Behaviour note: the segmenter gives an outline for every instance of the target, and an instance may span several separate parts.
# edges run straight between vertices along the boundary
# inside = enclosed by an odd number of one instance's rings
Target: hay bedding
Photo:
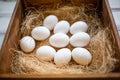
[[[52,14],[57,16],[59,20],[65,20],[69,21],[70,24],[75,23],[73,22],[81,20],[87,22],[88,26],[89,26],[88,33],[90,34],[91,38],[90,44],[89,45],[84,48],[86,48],[90,51],[93,57],[92,62],[87,66],[78,65],[72,60],[68,65],[61,67],[56,66],[53,61],[49,62],[42,61],[40,60],[34,55],[37,48],[43,45],[50,45],[48,41],[49,39],[49,38],[44,41],[40,42],[36,42],[37,44],[37,45],[34,51],[29,54],[25,54],[20,50],[18,50],[10,49],[10,51],[13,55],[13,59],[11,63],[11,71],[14,73],[21,73],[42,74],[60,74],[64,73],[71,74],[93,73],[107,73],[113,70],[114,70],[116,59],[112,57],[114,56],[115,52],[113,49],[114,47],[113,42],[111,42],[112,38],[111,31],[109,28],[105,27],[103,27],[103,25],[101,21],[99,15],[101,15],[97,13],[97,9],[92,7],[92,5],[84,5],[84,4],[80,6],[68,5],[70,4],[66,5],[67,6],[56,4],[58,5],[53,6],[52,8],[47,5],[43,5],[37,9],[33,7],[29,8],[26,9],[25,14],[25,18],[22,24],[21,31],[21,33],[22,37],[28,35],[30,35],[31,30],[38,25],[42,25],[44,18],[49,15]],[[72,50],[74,48],[70,45],[66,46]],[[70,35],[72,34],[68,33],[69,36],[72,36]],[[53,34],[51,31],[51,35]],[[43,8],[44,6],[44,10]],[[57,48],[56,50],[58,50]]]

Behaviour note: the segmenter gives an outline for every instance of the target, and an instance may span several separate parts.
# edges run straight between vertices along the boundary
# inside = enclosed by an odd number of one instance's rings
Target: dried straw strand
[[[76,64],[74,61],[71,61],[68,65],[61,67],[56,66],[53,61],[49,62],[42,61],[37,58],[34,54],[35,54],[37,48],[43,45],[50,45],[48,42],[49,39],[44,40],[46,41],[41,42],[37,42],[37,46],[35,50],[29,55],[28,54],[24,54],[22,51],[16,50],[12,50],[13,56],[14,54],[13,59],[11,63],[11,69],[13,73],[21,73],[26,74],[24,73],[39,74],[60,74],[64,73],[71,74],[93,73],[106,73],[110,72],[114,69],[116,61],[117,60],[113,57],[115,53],[115,52],[113,48],[115,47],[114,45],[114,41],[112,44],[111,40],[113,37],[114,36],[110,35],[111,30],[107,27],[104,27],[99,16],[101,14],[97,13],[96,8],[92,8],[88,5],[84,5],[84,4],[80,6],[69,5],[63,6],[65,5],[55,5],[54,8],[50,8],[45,5],[44,5],[37,9],[33,7],[31,8],[26,9],[25,18],[22,24],[21,31],[22,36],[30,35],[31,30],[38,25],[42,25],[43,21],[43,19],[47,16],[51,14],[55,15],[60,19],[58,20],[62,20],[64,19],[70,22],[70,24],[75,23],[73,22],[81,20],[87,22],[88,26],[89,26],[88,33],[90,34],[91,38],[90,44],[89,45],[84,48],[86,48],[90,51],[93,57],[91,64],[84,66]],[[66,46],[72,50],[73,48],[75,48],[70,45]],[[42,8],[45,7],[45,10]],[[51,35],[54,33],[50,32],[52,33]],[[69,34],[71,33],[67,33]],[[70,36],[72,35],[68,35]]]

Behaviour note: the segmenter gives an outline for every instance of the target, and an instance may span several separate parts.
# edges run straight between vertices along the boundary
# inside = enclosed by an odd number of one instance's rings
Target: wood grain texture
[[[109,0],[110,6],[111,7],[114,18],[115,22],[116,23],[119,35],[120,37],[120,0]]]
[[[17,48],[16,43],[17,45],[20,37],[17,33],[19,29],[18,29],[20,26],[22,18],[22,6],[20,0],[18,0],[18,3],[17,1],[16,6],[13,14],[8,27],[7,32],[5,36],[5,38],[2,46],[0,52],[0,73],[9,73],[10,72],[10,68],[11,54],[9,53],[9,49],[12,48],[16,48],[16,46]]]
[[[115,57],[119,60],[120,60],[120,55],[117,53],[120,53],[120,39],[117,29],[117,27],[114,20],[111,9],[110,8],[110,4],[109,6],[108,0],[104,0],[106,1],[103,1],[103,17],[105,25],[104,23],[104,25],[108,27],[110,27],[111,31],[112,29],[111,35],[114,35],[114,38],[110,41],[115,41],[115,45],[118,47],[114,50],[116,51]],[[118,61],[117,65],[118,63],[118,66],[116,66],[116,71],[120,72],[118,71],[120,71],[120,64]],[[120,75],[120,74],[119,74],[119,75]]]
[[[9,1],[1,0],[0,1],[0,50],[1,48],[5,34],[7,30],[9,22],[10,22],[10,19],[15,6],[16,0],[12,1],[14,0],[7,0]]]
[[[102,78],[100,79],[104,78],[110,80],[108,79],[115,78],[120,78],[120,71],[118,67],[116,70],[116,72],[114,72],[107,74],[60,74],[56,75],[48,74],[44,75],[46,74],[41,75],[27,74],[13,74],[10,72],[10,68],[11,54],[9,52],[9,48],[16,48],[15,44],[18,44],[19,38],[20,40],[20,36],[21,35],[17,34],[18,30],[20,27],[21,22],[23,17],[23,9],[22,11],[23,7],[21,1],[22,0],[18,0],[13,14],[9,25],[8,28],[4,41],[3,45],[0,52],[1,53],[0,56],[0,78],[15,78],[19,79],[17,78],[32,79],[50,79],[48,78],[55,79],[63,79],[61,78],[68,79],[74,79],[72,78],[76,79],[80,78],[81,79],[90,79],[94,80],[92,79]],[[120,51],[120,44],[119,37],[118,35],[116,26],[114,22],[111,10],[109,6],[108,0],[101,0],[104,2],[99,5],[101,8],[102,6],[103,14],[104,23],[106,27],[110,27],[113,32],[112,31],[111,36],[112,34],[114,35],[114,39],[112,40],[115,40],[116,44],[115,44],[118,48],[115,50],[119,53],[117,54],[119,55]],[[87,3],[93,3],[91,2],[96,3],[94,2],[99,0],[80,0],[83,1],[87,1]],[[35,2],[35,1],[39,1],[37,0],[31,0],[32,2],[31,3]],[[120,56],[119,56],[117,56],[118,59],[120,59]],[[47,3],[46,1],[45,4]]]
[[[6,78],[21,79],[29,79],[34,80],[38,79],[36,80],[41,79],[39,80],[44,79],[45,80],[52,79],[56,80],[57,79],[63,79],[61,80],[68,79],[66,80],[73,79],[71,80],[77,79],[78,80],[78,79],[93,80],[97,80],[101,79],[104,80],[102,79],[108,80],[120,78],[120,75],[117,73],[110,73],[106,74],[53,74],[55,75],[49,74],[45,74],[47,75],[41,74],[36,74],[38,75],[30,74],[2,74],[1,73],[0,78]]]
[[[117,43],[119,50],[120,48],[120,39],[118,35],[117,27],[114,20],[112,13],[112,11],[110,7],[110,5],[108,1],[109,0],[105,0],[105,3],[103,0],[103,5],[104,3],[103,8],[103,16],[105,24],[105,26],[110,26],[112,29],[114,33],[115,38],[118,43],[118,45]]]

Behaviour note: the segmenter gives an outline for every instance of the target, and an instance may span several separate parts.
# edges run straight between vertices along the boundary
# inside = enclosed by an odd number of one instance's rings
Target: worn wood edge
[[[10,21],[8,25],[8,26],[5,36],[3,40],[3,43],[0,50],[0,60],[1,62],[1,58],[3,53],[2,52],[4,51],[2,51],[5,46],[7,41],[9,37],[9,32],[11,31],[12,27],[12,26],[14,19],[18,6],[18,5],[20,2],[20,0],[17,0],[15,6],[15,7],[12,14]]]
[[[112,31],[113,29],[115,39],[117,40],[119,52],[120,50],[120,38],[118,33],[117,26],[115,23],[114,17],[113,16],[112,11],[110,7],[109,1],[107,0],[105,0],[105,3],[108,9],[107,9],[109,14],[107,15],[110,15],[110,19],[112,24]]]
[[[55,75],[51,74],[0,74],[0,78],[31,78],[32,79],[43,78],[47,79],[48,78],[54,78],[52,79],[59,78],[120,78],[120,75],[117,73],[109,73],[107,74],[53,74]]]
[[[118,51],[117,54],[119,54],[120,53],[120,38],[118,33],[118,30],[117,30],[117,25],[115,24],[115,21],[112,12],[111,8],[110,8],[110,4],[109,4],[108,0],[103,0],[106,7],[107,9],[106,11],[107,11],[109,18],[110,25],[108,25],[111,29],[112,30],[112,33],[110,33],[114,35],[114,38],[116,42],[115,43],[116,43],[116,46]],[[117,68],[118,71],[120,71],[120,65]],[[116,56],[117,58],[120,58],[120,56],[118,56],[118,57]],[[120,77],[120,72],[117,73],[119,74]],[[110,26],[110,25],[112,25]],[[120,64],[120,62],[119,63]],[[114,72],[113,72],[114,73]]]
[[[17,7],[16,7],[14,12],[15,12],[15,15],[13,19],[12,18],[11,16],[11,22],[8,24],[12,24],[8,26],[8,30],[10,27],[10,29],[7,34],[8,35],[6,39],[4,40],[7,41],[3,43],[5,43],[4,47],[2,47],[1,54],[0,59],[1,57],[0,62],[0,73],[2,74],[6,73],[4,74],[9,73],[11,73],[11,68],[10,67],[12,59],[12,53],[10,51],[11,48],[15,48],[14,49],[18,48],[17,44],[19,44],[20,36],[19,31],[21,30],[19,29],[21,26],[21,22],[23,17],[23,13],[21,12],[23,12],[23,8],[22,5],[21,0],[19,0],[19,3],[15,5],[17,5]],[[12,14],[14,15],[14,13]]]

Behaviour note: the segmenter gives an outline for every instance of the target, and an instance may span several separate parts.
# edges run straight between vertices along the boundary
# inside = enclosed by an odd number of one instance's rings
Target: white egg
[[[65,48],[58,50],[54,57],[54,61],[57,66],[62,66],[66,65],[70,62],[71,58],[71,53],[70,49],[66,48]]]
[[[75,34],[70,38],[70,44],[75,47],[84,47],[88,45],[90,41],[90,37],[89,34],[88,34],[84,32],[80,32]]]
[[[76,48],[72,50],[72,57],[75,62],[82,65],[86,65],[90,64],[90,63],[92,59],[92,55],[91,54],[87,49],[83,48]]]
[[[46,39],[50,36],[50,32],[48,28],[47,30],[47,28],[43,26],[38,26],[40,27],[35,27],[31,32],[31,36],[36,40],[41,41]]]
[[[25,52],[30,52],[34,50],[35,46],[35,42],[33,38],[29,36],[27,36],[23,37],[20,41],[20,48]]]
[[[55,53],[56,55],[56,50],[53,48],[49,46],[42,46],[38,48],[36,52],[36,56],[40,59],[45,61],[49,61],[53,60]]]
[[[59,21],[55,26],[54,29],[54,33],[60,33],[58,32],[64,33],[68,33],[69,29],[70,29],[70,25],[68,21],[62,20],[63,21]]]
[[[69,43],[69,38],[66,34],[62,33],[57,33],[53,35],[49,38],[49,43],[54,47],[59,48],[66,47]]]
[[[88,28],[88,27],[87,23],[86,23],[82,21],[78,21],[74,23],[73,23],[70,28],[70,33],[73,34],[80,32],[86,32]]]
[[[53,29],[58,22],[58,18],[54,15],[50,15],[46,17],[43,22],[43,25],[49,29],[49,30],[53,30]]]

